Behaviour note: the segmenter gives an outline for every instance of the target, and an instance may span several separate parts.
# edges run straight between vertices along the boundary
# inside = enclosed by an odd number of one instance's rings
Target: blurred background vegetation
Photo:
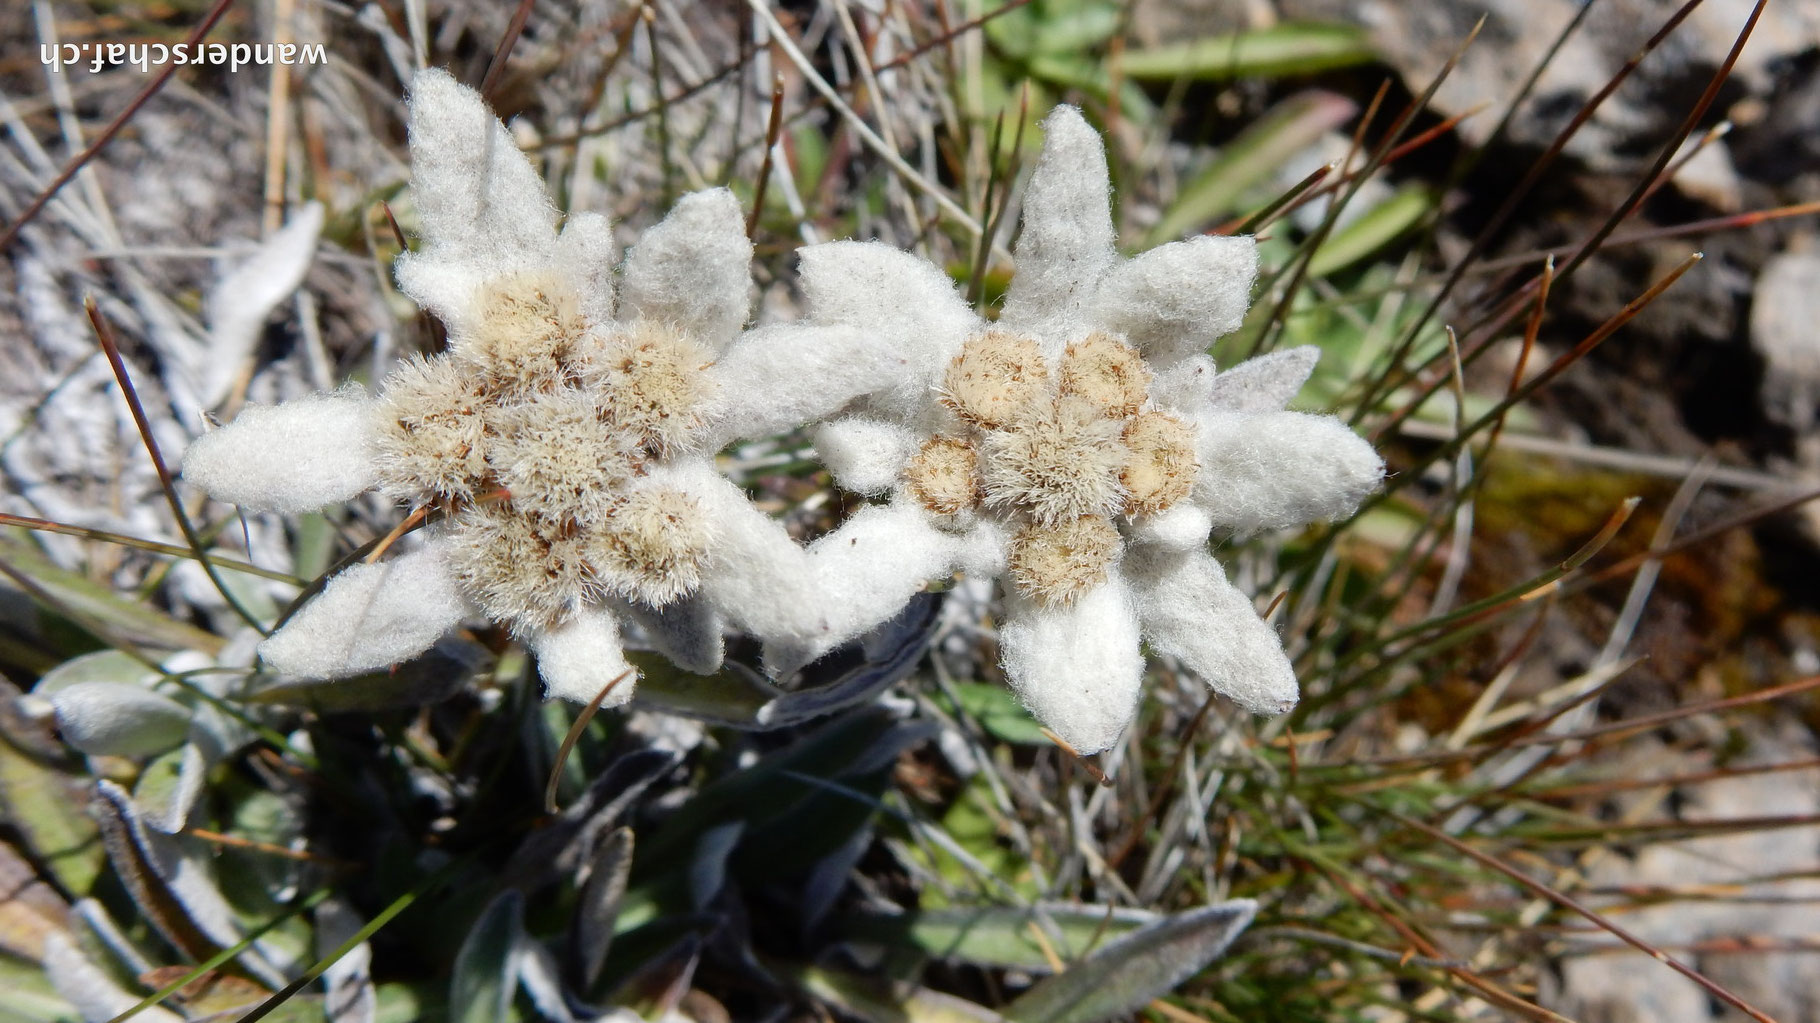
[[[0,9],[0,211],[6,220],[0,338],[0,1019],[657,1020],[1783,1020],[1820,1015],[1811,901],[1820,897],[1820,684],[1819,493],[1820,267],[1810,215],[1820,194],[1820,15],[1795,4],[1643,0],[1138,0],[800,0],[53,2]],[[470,632],[383,676],[323,686],[261,676],[228,594],[265,622],[399,515],[376,500],[294,520],[240,516],[178,487],[197,537],[182,534],[146,442],[172,462],[211,415],[383,374],[393,360],[440,344],[436,326],[393,291],[389,262],[414,234],[400,96],[424,63],[485,90],[566,209],[609,212],[633,237],[684,190],[728,183],[755,212],[761,319],[795,314],[794,247],[839,237],[880,238],[930,255],[989,312],[1008,278],[1021,181],[1053,103],[1078,102],[1107,135],[1122,243],[1132,250],[1201,231],[1258,233],[1266,267],[1251,320],[1215,352],[1222,365],[1281,346],[1318,344],[1325,357],[1299,404],[1347,416],[1390,460],[1389,484],[1352,521],[1221,549],[1231,574],[1271,612],[1303,680],[1304,703],[1284,720],[1251,719],[1158,662],[1138,721],[1121,747],[1084,764],[1050,743],[998,683],[990,589],[963,579],[779,693],[740,646],[720,676],[688,677],[648,657],[635,711],[578,721],[577,707],[540,704],[525,656],[499,631]],[[213,348],[209,301],[308,200],[327,212],[300,288],[284,295],[243,352]],[[321,43],[323,64],[242,68],[45,67],[40,43],[178,42],[207,26],[211,41]],[[726,451],[723,466],[807,540],[847,508],[797,435]],[[100,755],[72,750],[46,708],[59,690],[100,682],[141,692],[147,724]],[[114,332],[145,419],[136,423],[94,331]],[[226,401],[203,407],[198,379],[232,367]],[[225,591],[198,569],[195,543],[215,553]]]

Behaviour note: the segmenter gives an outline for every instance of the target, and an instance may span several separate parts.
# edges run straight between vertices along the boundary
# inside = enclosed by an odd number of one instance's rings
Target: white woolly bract
[[[1116,261],[1109,201],[1110,186],[1103,143],[1075,107],[1059,106],[1042,122],[1045,135],[1042,151],[1024,195],[1021,233],[1015,250],[1016,270],[998,323],[1005,329],[1034,337],[1044,344],[1046,357],[1055,358],[1066,343],[1087,333],[1086,319],[1097,281]]]
[[[1201,354],[1180,360],[1156,371],[1150,390],[1152,400],[1159,408],[1185,410],[1199,409],[1209,401],[1217,375],[1215,363],[1211,356]]]
[[[869,418],[853,417],[823,422],[814,431],[814,445],[818,460],[828,469],[837,485],[850,492],[867,496],[881,495],[895,485],[904,467],[919,448],[921,440],[916,432],[897,424]]]
[[[799,617],[794,629],[779,629],[764,637],[771,642],[766,651],[766,668],[783,676],[818,656],[888,620],[933,579],[942,578],[954,568],[963,540],[933,525],[926,511],[910,504],[896,504],[863,506],[838,530],[816,541],[808,550],[807,583],[819,614]]]
[[[723,350],[743,326],[750,308],[752,246],[745,233],[744,217],[737,199],[725,187],[685,194],[661,222],[644,233],[626,257],[621,290],[621,320],[644,318],[680,331],[715,354]]]
[[[816,617],[817,601],[807,576],[805,551],[787,533],[782,524],[753,506],[743,491],[704,463],[691,461],[652,470],[651,483],[675,487],[696,500],[706,520],[713,523],[714,541],[702,570],[700,595],[738,627],[760,639],[801,633]]]
[[[1176,658],[1187,669],[1251,713],[1271,715],[1287,712],[1298,700],[1297,680],[1274,630],[1260,618],[1251,601],[1228,582],[1219,563],[1205,551],[1179,552],[1134,546],[1123,567],[1135,593],[1144,635],[1156,652]]]
[[[1267,529],[1287,528],[1334,519],[1351,513],[1382,479],[1384,463],[1372,447],[1335,417],[1282,412],[1249,415],[1216,410],[1197,416],[1197,453],[1201,462],[1193,499],[1211,513],[1215,529],[1243,535]]]
[[[551,267],[569,280],[578,294],[582,315],[591,323],[605,323],[613,318],[616,301],[614,270],[617,262],[618,247],[609,218],[599,213],[577,212],[569,214],[551,257]]]
[[[611,684],[611,689],[601,701],[601,707],[616,707],[628,702],[634,694],[638,672],[625,660],[617,625],[613,616],[603,611],[591,610],[576,615],[570,621],[536,635],[530,641],[548,695],[582,703],[591,702]]]
[[[1242,412],[1279,412],[1300,390],[1311,374],[1321,355],[1319,347],[1308,345],[1273,352],[1250,359],[1218,375],[1213,382],[1206,400],[1219,409]]]
[[[186,706],[139,685],[108,682],[82,682],[58,689],[51,697],[60,734],[69,745],[86,754],[133,757],[155,755],[182,745],[190,728],[190,711]]]
[[[1188,501],[1183,501],[1155,514],[1139,516],[1132,520],[1127,531],[1127,537],[1133,544],[1148,544],[1175,551],[1185,551],[1203,547],[1206,543],[1212,528],[1212,517],[1206,510]]]
[[[999,634],[1002,667],[1012,688],[1032,714],[1083,756],[1108,749],[1115,743],[1135,712],[1143,669],[1136,607],[1123,581],[1116,572],[1107,583],[1088,592],[1069,607],[1044,607],[1008,592],[1006,619]]]
[[[713,387],[701,410],[705,424],[691,444],[697,450],[710,453],[737,439],[771,436],[834,413],[857,397],[889,387],[899,379],[908,364],[903,356],[880,346],[872,335],[856,328],[783,324],[750,330],[727,348],[706,374]]]
[[[338,678],[380,669],[422,653],[472,611],[452,571],[441,538],[434,538],[416,549],[377,563],[355,565],[334,576],[319,595],[307,603],[278,631],[258,646],[264,662],[279,672],[311,678]]]
[[[227,274],[210,290],[204,305],[209,331],[208,355],[200,367],[199,397],[205,406],[218,406],[228,395],[233,383],[255,350],[267,318],[299,288],[310,266],[324,219],[324,207],[312,201],[301,206],[282,228],[263,241],[251,256]]]
[[[1162,366],[1204,351],[1220,337],[1239,328],[1250,306],[1250,293],[1259,268],[1253,238],[1200,236],[1155,248],[1117,266],[1098,282],[1093,318],[1107,330],[1121,333],[1156,365]]]
[[[248,405],[231,424],[204,435],[189,447],[181,464],[184,478],[217,499],[252,510],[301,513],[351,499],[376,484],[374,457],[375,422],[372,403],[357,384],[341,390],[310,395],[275,406]]]
[[[833,242],[800,249],[802,284],[816,323],[862,328],[879,348],[904,360],[897,380],[868,397],[869,410],[903,422],[913,422],[925,411],[930,383],[938,380],[967,339],[985,327],[963,300],[951,279],[930,261],[875,242]]]
[[[556,212],[547,197],[540,176],[477,92],[456,82],[447,72],[433,68],[417,73],[410,94],[409,141],[412,165],[412,193],[425,245],[399,258],[395,271],[402,291],[456,329],[461,326],[467,297],[482,280],[545,263],[555,239]]]

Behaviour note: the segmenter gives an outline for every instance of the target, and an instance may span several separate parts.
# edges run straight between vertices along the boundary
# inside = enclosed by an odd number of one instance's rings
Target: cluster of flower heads
[[[723,189],[690,194],[619,265],[606,218],[574,213],[561,228],[536,173],[477,95],[438,71],[422,72],[411,91],[410,146],[423,246],[399,260],[400,288],[449,327],[448,351],[399,365],[371,399],[356,387],[248,411],[191,447],[185,476],[217,497],[258,510],[306,511],[377,489],[430,523],[398,551],[341,572],[260,648],[266,662],[282,672],[336,679],[377,669],[420,652],[466,618],[502,621],[531,645],[552,695],[619,703],[632,696],[618,626],[629,620],[681,667],[703,673],[718,666],[727,627],[764,641],[768,669],[781,676],[888,620],[919,590],[954,573],[1004,579],[1007,607],[999,638],[1006,677],[1034,714],[1083,754],[1112,746],[1133,714],[1143,669],[1142,640],[1258,713],[1293,706],[1296,684],[1278,639],[1207,551],[1209,539],[1346,515],[1380,480],[1378,456],[1335,418],[1283,411],[1314,365],[1312,349],[1273,353],[1219,373],[1204,351],[1243,320],[1257,266],[1251,239],[1195,237],[1124,260],[1115,252],[1103,144],[1074,109],[1062,106],[1046,122],[1045,147],[1026,194],[1015,276],[997,321],[978,318],[937,266],[879,243],[838,242],[802,250],[806,319],[748,330],[751,249],[737,202]],[[841,487],[874,498],[823,539],[803,548],[714,469],[713,455],[729,442],[817,423],[816,449]]]

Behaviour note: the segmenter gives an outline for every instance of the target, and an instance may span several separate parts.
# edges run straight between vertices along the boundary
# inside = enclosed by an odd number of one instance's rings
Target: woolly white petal
[[[356,385],[333,392],[318,393],[273,406],[248,405],[231,424],[200,437],[186,452],[182,465],[183,477],[217,499],[253,510],[301,513],[351,499],[374,485],[374,412],[366,393]]]
[[[1335,417],[1286,412],[1247,414],[1216,410],[1197,417],[1197,452],[1200,464],[1193,499],[1212,514],[1215,529],[1243,535],[1266,529],[1294,527],[1349,515],[1382,479],[1383,463],[1371,446]]]
[[[815,429],[814,444],[818,460],[827,467],[837,484],[850,492],[870,496],[882,494],[895,484],[904,467],[920,448],[921,439],[916,432],[896,424],[868,418],[850,417],[822,423]]]
[[[800,278],[815,322],[864,328],[879,348],[905,361],[896,384],[875,395],[872,403],[894,418],[910,420],[927,405],[930,385],[939,379],[966,339],[986,327],[962,299],[951,279],[931,262],[876,242],[836,242],[801,248]]]
[[[1212,517],[1206,510],[1189,501],[1181,501],[1157,514],[1137,517],[1132,522],[1127,533],[1131,540],[1138,543],[1152,544],[1168,550],[1182,551],[1191,550],[1205,545],[1212,529]]]
[[[708,602],[697,593],[673,601],[659,609],[634,602],[626,602],[619,609],[640,627],[654,648],[684,671],[707,676],[720,668],[724,657],[724,644],[719,616]]]
[[[1144,635],[1156,652],[1173,657],[1219,692],[1254,714],[1281,714],[1293,707],[1299,696],[1296,678],[1274,630],[1261,619],[1250,600],[1231,585],[1218,562],[1204,551],[1184,553],[1135,545],[1126,555],[1126,570],[1136,595]]]
[[[603,323],[612,320],[615,308],[614,271],[617,254],[617,245],[609,218],[597,213],[582,212],[569,215],[565,223],[552,257],[554,266],[568,278],[579,294],[582,313],[590,322]]]
[[[1252,237],[1199,236],[1154,248],[1114,268],[1100,281],[1095,304],[1096,319],[1103,327],[1121,334],[1155,363],[1165,364],[1206,350],[1216,339],[1239,328],[1250,305],[1250,292],[1257,274],[1257,253]]]
[[[1311,374],[1322,353],[1318,347],[1309,345],[1269,353],[1246,361],[1216,376],[1208,400],[1218,408],[1241,412],[1279,412],[1300,390]]]
[[[109,682],[79,682],[57,690],[51,697],[59,730],[66,743],[88,755],[145,756],[161,753],[182,744],[188,734],[190,713],[187,707],[142,686]]]
[[[1183,359],[1157,371],[1151,384],[1150,395],[1157,406],[1192,412],[1199,411],[1208,404],[1217,375],[1214,361],[1210,356],[1202,354]]]
[[[948,575],[960,549],[955,536],[934,526],[931,515],[919,506],[904,503],[864,506],[838,528],[809,547],[809,568],[815,614],[790,634],[766,636],[775,643],[766,650],[766,669],[784,676],[835,647],[866,632],[894,616],[931,581]]]
[[[1022,230],[1015,250],[1016,268],[999,322],[1007,329],[1037,337],[1049,347],[1048,356],[1059,354],[1060,346],[1084,331],[1085,319],[1099,279],[1116,261],[1109,198],[1110,187],[1103,143],[1074,106],[1058,106],[1043,123],[1045,142],[1023,199]]]
[[[1098,752],[1113,746],[1137,709],[1143,666],[1136,609],[1124,580],[1116,570],[1107,583],[1087,592],[1070,608],[1043,608],[1013,593],[1007,595],[1007,615],[999,636],[1002,665],[1011,686],[1031,713],[1082,755]]]
[[[282,673],[313,678],[338,678],[381,669],[419,654],[471,613],[471,607],[449,565],[442,542],[433,539],[414,550],[371,564],[358,564],[340,572],[277,632],[260,644],[259,654],[270,667]]]
[[[456,82],[447,72],[433,68],[417,72],[409,100],[409,142],[412,166],[412,195],[423,233],[424,247],[400,257],[395,267],[400,289],[455,327],[464,316],[475,285],[488,278],[545,264],[555,239],[556,212],[535,169],[476,91]]]
[[[875,335],[856,327],[779,324],[756,329],[741,336],[706,372],[716,387],[702,410],[707,425],[693,443],[702,451],[717,451],[733,439],[769,436],[834,413],[858,396],[885,388],[905,375],[906,359],[878,344]]]
[[[202,377],[198,393],[205,406],[216,406],[224,400],[247,359],[252,356],[268,316],[300,286],[311,264],[324,218],[324,207],[316,202],[304,204],[284,227],[273,234],[244,262],[222,278],[205,299],[205,315],[210,328],[207,358],[198,368]]]
[[[680,327],[711,352],[719,352],[733,340],[748,317],[750,303],[752,246],[745,233],[744,218],[738,201],[728,189],[720,188],[685,194],[661,222],[646,232],[625,258],[621,320],[639,316]]]
[[[624,657],[616,620],[609,612],[591,608],[578,614],[569,621],[532,638],[530,645],[537,657],[539,673],[545,683],[546,697],[589,703],[608,685],[614,686],[602,700],[601,707],[617,707],[629,701],[634,693],[637,673]]]

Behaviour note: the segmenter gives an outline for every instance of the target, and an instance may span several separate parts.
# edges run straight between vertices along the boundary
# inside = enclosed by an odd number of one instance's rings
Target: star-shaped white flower
[[[1297,684],[1278,638],[1207,550],[1209,537],[1301,525],[1349,514],[1382,478],[1382,460],[1338,419],[1282,410],[1314,367],[1314,348],[1273,353],[1218,375],[1206,349],[1242,323],[1256,273],[1256,250],[1250,238],[1194,237],[1123,260],[1115,250],[1102,141],[1074,108],[1060,107],[1045,121],[1046,141],[1025,198],[1016,270],[1000,319],[988,324],[966,306],[945,274],[926,261],[875,243],[833,243],[804,250],[803,274],[814,323],[865,327],[913,365],[897,384],[870,396],[858,413],[822,425],[817,448],[841,486],[866,495],[890,495],[820,542],[824,587],[840,592],[850,613],[824,633],[773,646],[773,659],[788,668],[869,627],[878,604],[955,570],[1002,578],[1008,601],[999,643],[1006,677],[1032,713],[1082,754],[1114,744],[1135,711],[1143,668],[1142,639],[1254,713],[1282,713],[1297,702]],[[861,561],[871,567],[863,580],[842,574]]]
[[[244,411],[233,423],[200,439],[184,458],[185,477],[219,499],[257,510],[300,513],[375,489],[434,517],[421,542],[402,554],[342,571],[259,649],[268,665],[291,675],[334,679],[382,668],[423,651],[463,619],[481,614],[507,624],[534,648],[549,693],[586,702],[630,669],[621,652],[619,619],[630,617],[681,667],[705,673],[720,663],[722,613],[739,625],[774,614],[767,573],[803,560],[789,536],[713,468],[713,454],[732,439],[769,435],[827,414],[887,379],[899,366],[851,328],[776,326],[741,333],[750,305],[752,251],[738,203],[725,188],[689,194],[629,252],[615,282],[615,245],[605,216],[572,214],[561,227],[537,173],[478,95],[438,69],[419,73],[410,98],[411,179],[425,244],[398,259],[400,289],[448,326],[449,351],[400,365],[372,398],[356,387]],[[611,706],[631,698],[629,676],[604,701]]]

